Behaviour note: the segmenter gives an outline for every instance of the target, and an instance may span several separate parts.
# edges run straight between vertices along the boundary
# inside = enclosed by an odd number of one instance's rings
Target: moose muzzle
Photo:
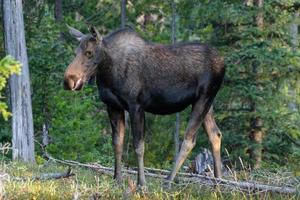
[[[67,90],[80,90],[82,88],[83,84],[83,80],[82,78],[75,75],[65,75],[64,82],[64,89]]]

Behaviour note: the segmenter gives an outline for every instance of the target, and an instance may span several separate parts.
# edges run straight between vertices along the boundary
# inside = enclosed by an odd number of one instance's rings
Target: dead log
[[[206,176],[197,174],[185,173],[178,173],[177,176],[178,180],[185,182],[193,183],[197,183],[203,185],[226,187],[233,189],[237,189],[245,191],[250,191],[269,192],[285,194],[293,194],[300,193],[295,188],[289,187],[275,186],[263,184],[258,182],[242,181],[237,181],[211,177]],[[87,168],[98,172],[112,176],[115,169],[109,167],[105,167],[98,164],[85,164],[74,161],[66,160],[60,160],[52,157],[46,154],[47,158],[52,161],[70,166],[75,166]],[[151,168],[146,168],[145,175],[151,177],[161,179],[165,179],[170,172],[171,171]],[[122,169],[122,173],[136,175],[137,171],[130,169]]]
[[[66,172],[59,173],[48,173],[42,174],[38,176],[35,176],[31,178],[27,177],[20,177],[8,176],[10,180],[19,181],[28,181],[28,180],[32,181],[36,181],[43,180],[41,181],[48,180],[56,179],[67,178],[75,175],[71,170],[70,166]],[[1,184],[1,180],[0,178],[0,182]],[[0,177],[1,179],[1,175]]]
[[[67,178],[71,176],[73,176],[76,174],[72,173],[70,166],[67,171],[62,173],[51,173],[41,174],[43,175],[33,177],[32,180],[36,181],[39,180],[47,180],[56,179]]]

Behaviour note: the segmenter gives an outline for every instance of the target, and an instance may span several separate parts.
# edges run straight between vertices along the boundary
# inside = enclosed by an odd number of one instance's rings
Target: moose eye
[[[91,58],[92,56],[92,52],[90,51],[86,51],[85,54],[88,58]]]

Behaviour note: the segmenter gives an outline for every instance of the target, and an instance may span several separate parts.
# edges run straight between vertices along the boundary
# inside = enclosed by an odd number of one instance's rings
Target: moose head
[[[102,62],[104,58],[103,41],[102,37],[97,30],[93,26],[90,30],[91,34],[84,34],[78,30],[69,26],[69,33],[80,42],[79,46],[75,50],[76,55],[72,62],[67,68],[64,75],[64,88],[67,90],[79,90],[83,87],[84,83],[90,79],[96,72],[97,66]]]

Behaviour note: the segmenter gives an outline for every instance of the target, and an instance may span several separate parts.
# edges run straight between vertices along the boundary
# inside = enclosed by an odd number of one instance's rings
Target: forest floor
[[[111,176],[103,174],[87,169],[76,167],[72,167],[73,176],[65,178],[46,180],[33,180],[43,174],[56,172],[66,172],[69,167],[53,163],[43,165],[28,165],[20,163],[11,162],[7,163],[2,162],[0,165],[0,199],[65,199],[116,199],[149,199],[153,200],[158,199],[231,199],[236,200],[247,199],[300,199],[299,193],[291,195],[265,192],[249,190],[250,191],[228,188],[221,185],[216,187],[211,187],[197,183],[175,183],[171,189],[162,188],[163,180],[147,177],[147,190],[137,190],[135,184],[136,176],[128,176],[124,177],[124,182],[120,185],[115,182]],[[276,181],[278,185],[287,185],[296,187],[299,192],[300,186],[300,180],[294,177],[288,172],[257,172],[251,175],[244,172],[234,173],[236,178],[242,179],[249,178],[254,179],[261,182],[268,183]]]

